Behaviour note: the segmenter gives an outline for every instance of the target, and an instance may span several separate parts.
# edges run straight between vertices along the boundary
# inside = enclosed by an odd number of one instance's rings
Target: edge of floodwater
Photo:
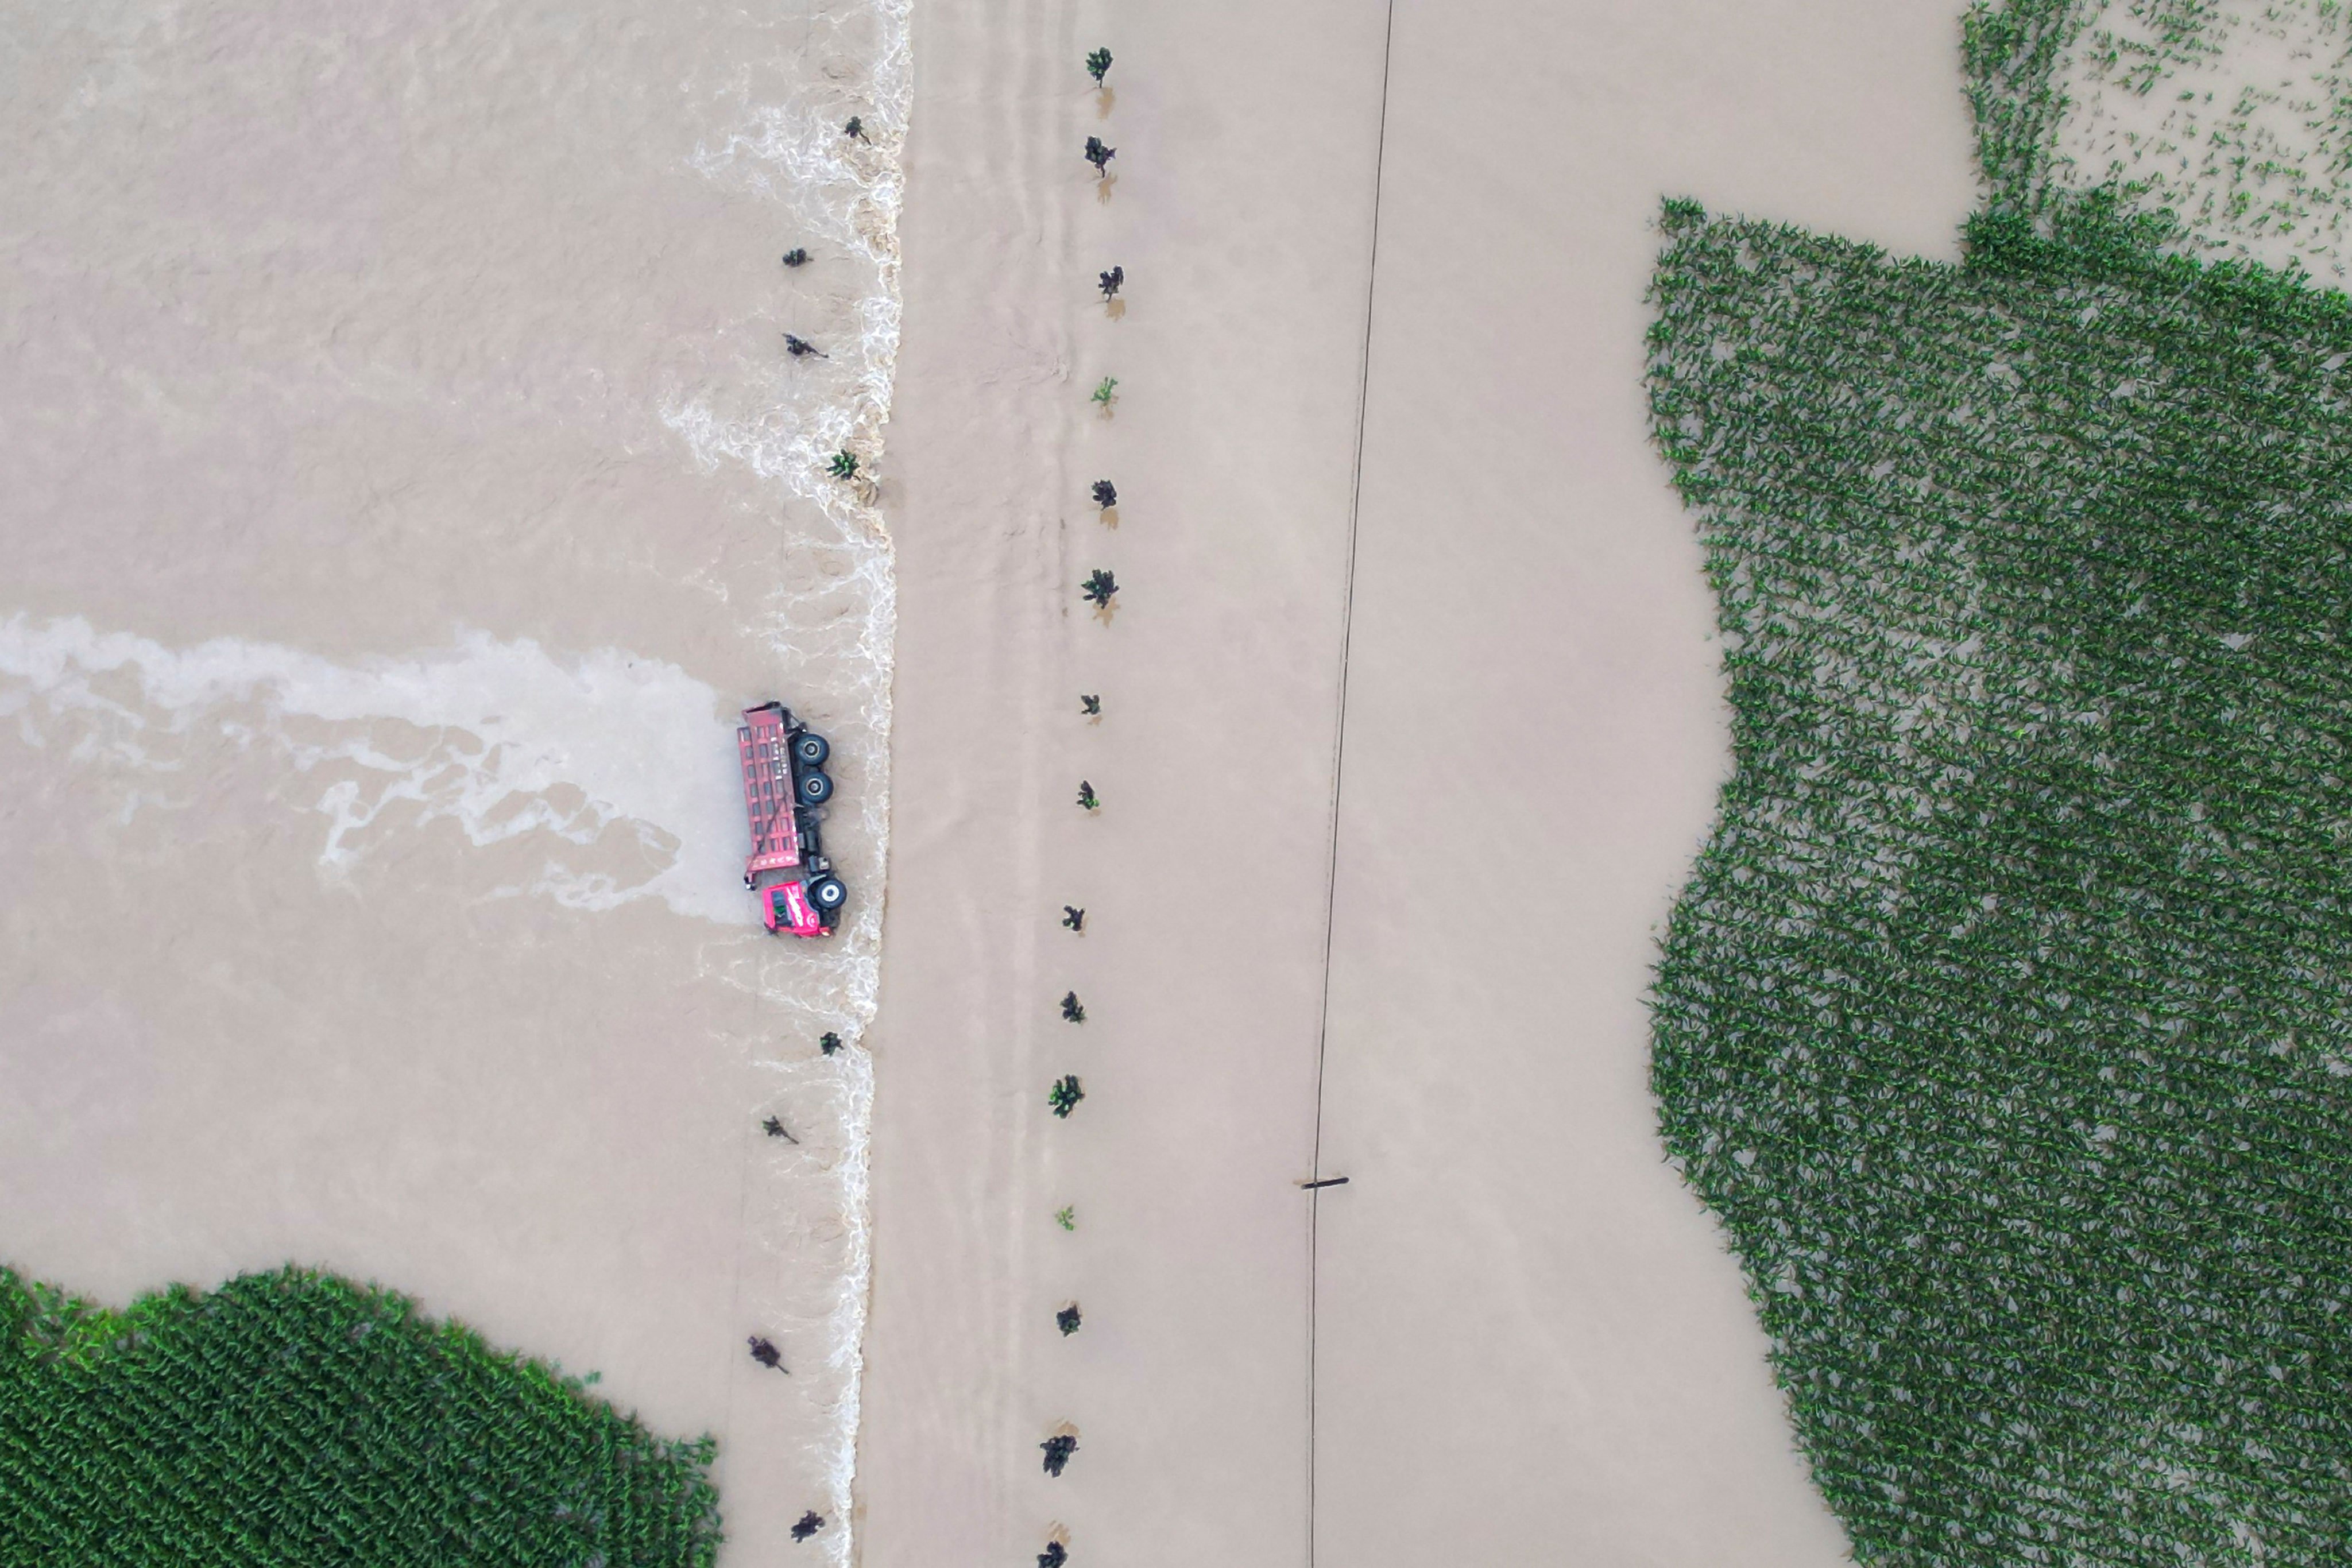
[[[877,1009],[888,852],[890,730],[896,632],[895,552],[877,487],[891,408],[902,308],[898,225],[905,191],[903,152],[912,102],[911,0],[853,0],[851,16],[871,24],[862,78],[823,71],[788,105],[744,106],[744,122],[718,143],[698,146],[689,162],[706,178],[747,187],[789,209],[812,244],[825,243],[871,270],[854,305],[856,334],[835,346],[831,363],[846,380],[821,402],[761,408],[746,423],[726,424],[703,407],[673,401],[662,416],[703,464],[739,463],[824,519],[824,544],[842,552],[863,609],[844,665],[853,675],[825,695],[840,703],[831,723],[837,750],[845,735],[861,733],[873,746],[869,780],[848,805],[851,827],[872,846],[860,895],[833,952],[838,962],[817,996],[776,998],[813,1023],[841,1034],[844,1049],[824,1060],[833,1076],[826,1097],[839,1115],[840,1157],[833,1166],[843,1239],[832,1305],[822,1314],[823,1366],[839,1380],[828,1406],[830,1449],[824,1465],[825,1562],[843,1568],[857,1560],[854,1490],[862,1413],[863,1340],[871,1292],[870,1162],[875,1073],[865,1039]],[[772,606],[764,623],[782,674],[803,665],[811,652]],[[842,451],[857,458],[860,478],[845,483],[830,476],[828,460]],[[843,134],[849,116],[858,117],[862,137]]]
[[[842,1392],[835,1411],[835,1448],[824,1477],[836,1531],[829,1544],[828,1560],[842,1568],[858,1560],[855,1489],[862,1407],[865,1331],[870,1306],[872,1272],[870,1166],[876,1079],[866,1036],[877,1009],[881,931],[887,899],[890,804],[890,747],[897,614],[895,548],[872,485],[852,491],[814,482],[814,461],[798,468],[803,493],[813,491],[821,508],[869,547],[858,562],[875,594],[862,641],[875,675],[865,715],[876,741],[877,759],[866,818],[874,846],[872,895],[861,902],[847,1047],[842,1054],[845,1154],[841,1169],[846,1257],[830,1343],[842,1377]],[[869,473],[880,469],[892,401],[903,307],[898,225],[905,193],[904,146],[912,106],[911,0],[873,0],[880,37],[871,81],[873,142],[867,170],[846,163],[862,193],[853,209],[855,230],[876,270],[874,291],[861,302],[859,388],[838,450],[852,451]]]
[[[826,1338],[843,1383],[834,1415],[835,1447],[824,1477],[835,1531],[828,1543],[827,1561],[844,1568],[858,1560],[855,1488],[862,1406],[864,1335],[870,1305],[872,1272],[870,1165],[876,1078],[866,1036],[877,1009],[881,935],[887,895],[890,802],[889,766],[897,615],[895,548],[872,481],[850,488],[817,476],[825,452],[849,450],[869,475],[880,470],[892,401],[903,307],[898,225],[905,194],[904,147],[912,104],[911,0],[872,0],[879,35],[870,83],[869,147],[836,161],[857,193],[851,206],[851,230],[875,269],[873,291],[861,300],[857,392],[847,408],[846,429],[823,431],[792,472],[795,489],[862,545],[856,570],[873,595],[860,644],[874,678],[861,714],[876,741],[877,762],[864,813],[873,849],[872,893],[856,918],[846,1048],[841,1054],[845,1148],[840,1172],[845,1244],[838,1301]]]

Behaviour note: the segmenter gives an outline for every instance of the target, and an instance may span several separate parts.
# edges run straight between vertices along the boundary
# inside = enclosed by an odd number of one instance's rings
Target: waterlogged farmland
[[[2339,1563],[2352,1549],[2352,1437],[2345,1325],[2352,1294],[2352,307],[2291,277],[2184,259],[2158,223],[2097,189],[2045,199],[2000,175],[1960,267],[1894,259],[1867,246],[1671,204],[1654,290],[1653,428],[1706,545],[1730,678],[1736,773],[1666,938],[1656,978],[1654,1076],[1669,1151],[1730,1231],[1815,1476],[1864,1561],[1929,1564]],[[1979,89],[2021,82],[2058,50],[1988,10],[1972,36]]]
[[[469,1332],[422,1317],[404,1298],[311,1272],[289,1270],[238,1279],[208,1294],[176,1287],[111,1312],[0,1270],[0,1563],[239,1564],[336,1562],[425,1567],[496,1562],[709,1566],[721,1539],[709,1439],[667,1441],[586,1395],[583,1382],[492,1348]]]

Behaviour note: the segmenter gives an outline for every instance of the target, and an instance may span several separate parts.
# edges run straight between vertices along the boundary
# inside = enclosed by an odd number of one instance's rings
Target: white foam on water
[[[826,1482],[828,1528],[813,1542],[839,1568],[855,1558],[853,1492],[870,1270],[868,1167],[874,1074],[862,1038],[876,1009],[888,815],[887,762],[896,603],[894,557],[870,479],[881,463],[901,320],[897,223],[903,197],[901,153],[911,99],[910,0],[871,0],[841,19],[835,38],[863,37],[862,82],[824,68],[808,94],[787,104],[754,103],[746,87],[733,88],[718,131],[699,142],[687,162],[698,176],[777,204],[829,268],[856,267],[862,291],[851,308],[854,334],[831,340],[821,366],[733,352],[730,362],[663,397],[658,415],[697,465],[746,469],[773,485],[789,518],[814,520],[805,548],[833,562],[814,588],[778,584],[761,607],[760,632],[768,639],[788,703],[803,674],[815,679],[833,707],[826,730],[837,756],[853,759],[865,786],[835,799],[826,847],[837,861],[852,858],[858,895],[818,975],[797,965],[789,996],[758,983],[796,1018],[835,1029],[845,1049],[816,1061],[767,1064],[819,1131],[817,1144],[769,1172],[793,1190],[793,1209],[824,1208],[827,1270],[813,1270],[807,1236],[792,1239],[803,1288],[754,1306],[772,1321],[803,1329],[796,1380],[824,1413],[831,1440],[819,1459]],[[843,451],[858,458],[863,476],[846,484],[827,473],[828,459]],[[862,121],[863,140],[843,134],[850,113]],[[771,1251],[788,1244],[782,1236],[751,1239]],[[773,343],[771,331],[741,334],[742,340]],[[817,1184],[830,1186],[830,1202],[817,1205]]]
[[[530,893],[591,911],[656,897],[683,915],[735,927],[757,923],[740,893],[740,828],[732,733],[714,689],[675,665],[612,648],[562,657],[529,640],[503,642],[478,631],[441,650],[342,664],[284,644],[223,637],[177,649],[133,632],[99,630],[80,617],[37,621],[21,614],[0,619],[0,716],[13,716],[28,741],[41,742],[69,723],[79,742],[133,768],[181,772],[198,746],[270,747],[300,773],[332,772],[310,806],[323,821],[317,860],[323,872],[347,877],[382,837],[388,810],[409,821],[453,821],[478,847],[543,834],[556,843],[586,847],[618,832],[634,837],[652,869],[634,881],[577,868],[552,853]],[[121,682],[136,682],[137,706],[109,695]],[[387,735],[387,720],[423,733]]]
[[[765,1040],[715,1035],[688,1047],[744,1052],[801,1142],[755,1149],[745,1259],[782,1263],[738,1303],[752,1322],[789,1334],[793,1398],[807,1401],[821,1429],[813,1452],[786,1454],[722,1442],[727,1486],[737,1496],[806,1493],[829,1521],[803,1559],[845,1566],[855,1556],[853,1490],[870,1265],[867,1173],[874,1079],[863,1036],[876,1009],[888,815],[888,738],[896,599],[892,551],[871,479],[882,466],[900,322],[897,222],[903,195],[900,155],[910,102],[909,0],[820,0],[798,54],[718,70],[686,90],[677,177],[714,183],[774,212],[778,250],[800,242],[819,260],[699,343],[656,345],[677,379],[651,392],[647,409],[686,467],[756,475],[772,496],[780,569],[766,583],[735,571],[697,580],[769,653],[768,694],[818,719],[836,755],[824,846],[852,887],[843,928],[824,944],[767,939],[740,881],[744,832],[730,703],[686,669],[615,648],[562,649],[469,631],[445,646],[341,662],[299,647],[229,636],[182,645],[76,619],[0,619],[0,723],[125,776],[125,817],[172,809],[180,782],[240,748],[280,758],[293,787],[268,786],[294,811],[316,816],[320,874],[360,881],[374,855],[422,822],[449,824],[503,859],[544,843],[536,876],[494,892],[595,911],[655,901],[706,929],[694,958],[704,983],[756,994]],[[782,329],[822,340],[824,361],[786,360],[774,351]],[[827,458],[854,453],[864,476],[845,485],[826,474]],[[820,1057],[808,1045],[824,1030],[840,1034],[845,1049]],[[841,134],[854,112],[866,138]]]

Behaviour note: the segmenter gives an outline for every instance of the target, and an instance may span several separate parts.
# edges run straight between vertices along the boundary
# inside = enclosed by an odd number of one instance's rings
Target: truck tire
[[[806,884],[805,893],[812,905],[820,912],[838,910],[846,901],[846,890],[845,884],[836,878],[828,875],[816,878]]]
[[[819,805],[829,800],[834,789],[833,781],[828,775],[821,771],[811,770],[802,774],[798,781],[797,793],[802,803],[810,806]]]
[[[793,758],[801,766],[810,768],[821,768],[828,758],[830,751],[829,744],[822,736],[811,731],[803,731],[793,739],[792,747]]]

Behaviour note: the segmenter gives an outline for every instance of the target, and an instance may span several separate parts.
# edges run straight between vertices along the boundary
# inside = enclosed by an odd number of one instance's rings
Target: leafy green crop
[[[0,1563],[11,1568],[130,1568],[342,1564],[420,1568],[521,1564],[709,1565],[720,1537],[716,1494],[707,1475],[713,1442],[661,1440],[547,1367],[495,1351],[466,1329],[425,1320],[400,1296],[292,1269],[239,1278],[206,1295],[178,1286],[110,1312],[0,1269]]]
[[[1955,267],[1670,202],[1653,291],[1653,430],[1703,537],[1729,674],[1736,771],[1665,939],[1654,989],[1654,1080],[1669,1153],[1730,1232],[1813,1473],[1864,1561],[1931,1568],[2352,1563],[2352,306],[2294,275],[2166,255],[2167,215],[2127,213],[2114,190],[2039,190],[2048,64],[2084,6],[2022,0],[1972,15],[1968,43],[1991,200]]]
[[[2048,219],[2085,199],[2129,212],[2160,227],[2166,248],[2210,258],[2235,256],[2320,275],[2341,287],[2352,275],[2352,10],[2341,0],[2273,0],[2228,5],[2208,0],[2001,0],[1975,6],[1966,25],[1966,57],[1994,211]]]
[[[2352,1552],[2352,312],[2285,279],[2143,255],[2117,230],[2093,246],[2039,239],[2016,221],[1979,220],[1966,267],[1937,266],[1674,204],[1654,287],[1654,428],[1703,534],[1727,651],[1737,765],[1714,832],[1671,924],[1654,986],[1655,1075],[1667,1144],[1739,1249],[1814,1473],[1865,1560],[1916,1563],[2344,1563]]]

